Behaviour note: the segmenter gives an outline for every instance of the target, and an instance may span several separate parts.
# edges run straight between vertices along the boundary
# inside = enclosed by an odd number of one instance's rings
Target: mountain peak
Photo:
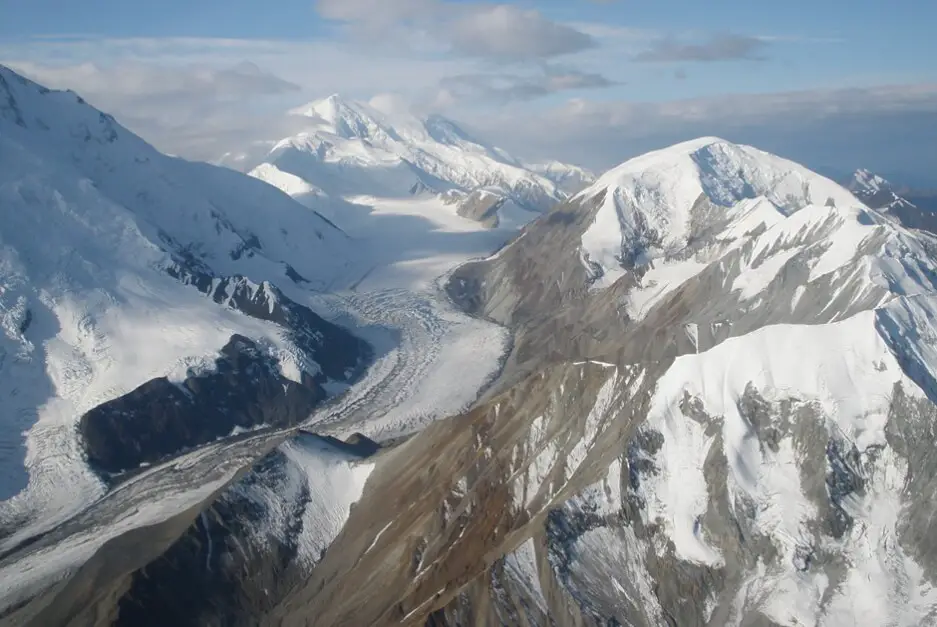
[[[889,191],[891,188],[889,181],[867,169],[861,168],[854,172],[847,186],[852,191],[870,195],[874,195],[883,191]]]
[[[691,153],[719,144],[726,145],[736,145],[731,142],[722,138],[715,136],[703,136],[698,138],[689,140],[675,144],[662,150],[669,152],[678,153],[684,152]]]
[[[611,281],[621,273],[621,259],[643,263],[673,254],[688,247],[697,236],[695,232],[705,224],[718,224],[731,218],[743,201],[759,199],[776,214],[788,216],[810,205],[841,207],[863,207],[862,203],[846,189],[796,163],[749,146],[736,144],[714,137],[704,137],[636,157],[605,173],[592,185],[579,194],[578,198],[586,200],[604,195],[603,205],[594,222],[582,237],[584,255]]]
[[[811,203],[823,204],[830,200],[838,205],[853,204],[858,201],[838,184],[796,163],[747,145],[736,144],[717,137],[703,137],[647,153],[629,160],[603,174],[594,184],[582,192],[583,196],[594,196],[611,188],[636,185],[645,188],[654,188],[668,197],[670,207],[691,204],[704,195],[717,205],[727,206],[746,198],[768,195],[783,209],[789,212]]]
[[[142,140],[125,132],[115,121],[113,117],[96,109],[71,90],[52,90],[36,83],[7,67],[0,66],[0,122],[5,120],[13,123],[10,131],[29,134],[39,132],[48,142],[77,143],[81,145],[92,143],[102,145],[113,143],[120,137],[124,140],[124,145],[138,149],[145,144]]]
[[[440,194],[455,192],[460,198],[482,189],[495,191],[518,207],[532,211],[545,211],[568,196],[550,178],[528,168],[502,150],[471,136],[455,122],[438,114],[416,115],[399,99],[384,96],[368,103],[343,100],[336,94],[295,109],[293,113],[311,118],[309,126],[302,134],[279,141],[268,156],[269,163],[331,196],[360,195],[388,198],[409,197],[414,189],[430,189]],[[297,189],[292,179],[288,184],[284,182],[280,189]]]
[[[341,137],[350,139],[354,138],[365,139],[381,132],[391,132],[388,126],[384,121],[384,116],[366,104],[360,102],[344,100],[337,92],[323,99],[319,99],[290,111],[291,114],[307,117],[318,122],[322,130]]]
[[[321,118],[329,122],[334,122],[339,116],[342,110],[353,108],[338,93],[334,93],[326,97],[314,100],[289,111],[290,114],[311,117],[316,117]]]

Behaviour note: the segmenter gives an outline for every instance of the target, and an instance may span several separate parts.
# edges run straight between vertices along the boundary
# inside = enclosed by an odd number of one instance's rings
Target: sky
[[[258,141],[279,139],[296,130],[296,120],[285,111],[334,92],[351,99],[379,99],[419,113],[441,113],[524,159],[562,159],[601,171],[645,150],[702,135],[716,135],[776,152],[833,174],[865,166],[910,185],[937,185],[937,3],[930,0],[787,0],[780,2],[729,0],[520,0],[502,3],[471,0],[224,0],[164,0],[154,3],[107,0],[0,0],[0,62],[50,87],[74,89],[164,151],[209,161]]]

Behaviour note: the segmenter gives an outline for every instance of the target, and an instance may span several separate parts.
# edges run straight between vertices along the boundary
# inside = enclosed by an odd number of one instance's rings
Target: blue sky
[[[519,152],[579,160],[595,168],[613,164],[641,146],[716,130],[786,146],[792,156],[804,158],[790,140],[800,132],[811,145],[819,123],[833,135],[876,123],[888,126],[897,149],[916,160],[914,177],[936,170],[925,124],[932,119],[937,81],[937,1],[789,0],[784,2],[672,0],[531,0],[502,4],[465,0],[289,0],[265,3],[245,0],[164,0],[156,4],[109,0],[9,0],[0,23],[0,61],[52,86],[75,88],[162,148],[207,159],[212,152],[289,130],[277,116],[288,107],[334,92],[361,99],[392,92],[410,107],[446,113]],[[877,155],[885,146],[861,144],[868,155],[855,153],[855,147],[824,151],[824,166],[848,168],[847,157],[878,160],[883,170],[909,170],[899,159]],[[555,141],[543,141],[542,127],[549,122]],[[772,141],[770,126],[788,129]],[[726,109],[744,107],[727,120]]]

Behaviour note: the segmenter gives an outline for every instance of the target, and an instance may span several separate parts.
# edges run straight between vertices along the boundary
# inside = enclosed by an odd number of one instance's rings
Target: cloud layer
[[[595,39],[572,26],[548,19],[539,11],[520,8],[510,4],[490,4],[475,2],[452,3],[439,0],[318,0],[315,7],[322,17],[337,22],[354,34],[363,35],[359,41],[383,43],[394,41],[412,47],[416,41],[424,45],[430,40],[440,50],[454,54],[481,58],[514,61],[544,59],[573,53],[595,46]]]
[[[494,5],[475,8],[464,12],[455,19],[451,26],[451,39],[453,50],[469,55],[511,60],[520,59],[544,59],[582,51],[595,45],[595,41],[588,35],[570,26],[560,24],[545,18],[539,12],[532,10],[523,10],[511,5]]]
[[[573,100],[534,115],[486,117],[472,120],[477,133],[500,137],[508,150],[525,150],[538,156],[557,156],[601,170],[643,152],[696,137],[714,135],[749,144],[799,160],[814,168],[846,170],[867,166],[917,185],[937,185],[937,83],[828,90],[815,90],[752,95],[737,95],[659,103],[649,102]]]
[[[635,56],[635,60],[641,62],[710,62],[736,60],[759,60],[764,58],[759,55],[766,46],[765,40],[755,37],[726,34],[712,37],[706,41],[693,43],[681,43],[671,39],[662,39],[655,42],[653,46]]]
[[[513,73],[482,73],[454,75],[441,80],[437,101],[441,104],[474,101],[505,103],[530,100],[566,91],[602,88],[612,86],[613,82],[599,74],[586,72],[560,66],[545,65],[538,68],[532,73],[523,74]]]
[[[12,64],[14,69],[47,86],[74,89],[96,107],[115,114],[121,123],[153,143],[161,150],[197,159],[215,159],[232,148],[258,140],[287,135],[298,129],[297,121],[282,115],[280,106],[264,108],[264,102],[294,96],[301,88],[246,61],[229,66],[212,67],[196,64],[173,66],[128,61],[104,68],[92,63],[62,66],[27,63]]]

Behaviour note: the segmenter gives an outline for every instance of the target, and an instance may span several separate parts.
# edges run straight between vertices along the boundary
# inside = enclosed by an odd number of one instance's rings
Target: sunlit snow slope
[[[306,121],[306,130],[277,143],[251,172],[303,201],[327,196],[337,201],[349,195],[398,200],[428,197],[437,198],[461,216],[493,226],[505,223],[522,224],[566,198],[570,188],[581,188],[577,181],[588,180],[591,175],[578,168],[557,163],[528,167],[501,150],[471,137],[451,121],[437,115],[421,117],[405,112],[384,110],[366,103],[345,100],[335,94],[292,111]],[[342,225],[341,207],[336,205],[334,219]]]
[[[0,66],[0,424],[0,527],[26,535],[30,520],[50,525],[102,493],[104,486],[87,465],[78,428],[78,418],[96,406],[120,397],[153,378],[168,376],[173,382],[212,369],[220,351],[235,334],[251,338],[288,381],[344,379],[342,371],[324,376],[321,362],[332,336],[350,337],[289,300],[279,288],[297,295],[299,286],[325,288],[350,282],[362,272],[349,253],[350,238],[322,217],[270,186],[227,169],[166,157],[70,92],[49,91]]]

